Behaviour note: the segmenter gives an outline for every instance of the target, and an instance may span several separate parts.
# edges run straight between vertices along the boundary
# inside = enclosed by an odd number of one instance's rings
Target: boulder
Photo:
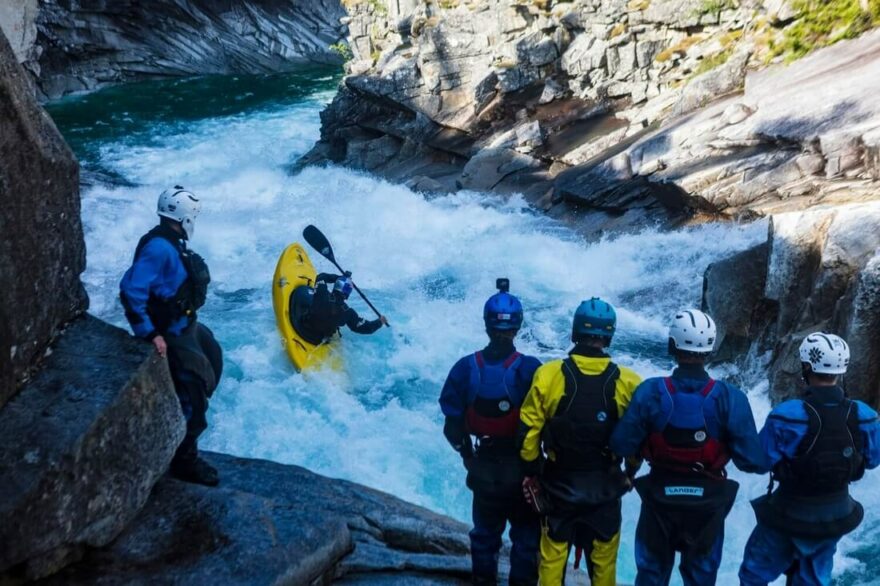
[[[710,314],[716,322],[718,329],[713,360],[721,362],[731,361],[747,353],[753,340],[757,337],[767,311],[762,302],[767,275],[769,244],[765,242],[731,257],[711,264],[706,270],[703,283],[702,310]]]
[[[84,559],[45,583],[53,585],[97,584],[102,585],[162,583],[187,584],[218,582],[231,585],[272,584],[306,584],[343,578],[346,584],[374,583],[374,577],[393,573],[395,583],[461,584],[470,574],[468,526],[384,493],[349,482],[319,476],[300,467],[203,452],[203,456],[220,471],[221,486],[213,490],[164,478],[157,486],[145,508],[125,532],[110,546],[90,551]]]
[[[533,168],[538,167],[539,163],[531,157],[507,148],[496,148],[483,149],[470,159],[463,169],[460,181],[462,189],[483,190],[491,190],[503,180],[510,175]]]
[[[704,106],[720,97],[742,89],[745,82],[747,67],[751,54],[748,50],[742,50],[733,55],[723,64],[694,78],[684,89],[673,110],[673,115],[682,115]]]
[[[89,552],[83,562],[67,569],[40,584],[61,586],[88,585],[102,586],[157,583],[170,584],[274,585],[279,584],[304,585],[331,575],[337,561],[353,548],[351,534],[342,518],[295,506],[283,499],[275,500],[223,487],[208,488],[165,478],[157,485],[147,505],[124,533],[107,548]]]
[[[133,338],[120,329],[88,316],[73,322],[57,340],[39,373],[0,411],[0,544],[0,573],[9,572],[19,576],[36,577],[49,574],[80,555],[85,548],[107,545],[135,518],[160,476],[164,473],[184,434],[184,422],[165,360],[160,360],[151,345]]]
[[[77,161],[47,114],[39,107],[28,84],[28,79],[4,36],[0,33],[0,201],[4,210],[0,217],[0,295],[0,408],[13,395],[20,382],[27,378],[29,369],[41,358],[46,346],[61,326],[85,310],[89,301],[78,277],[85,267],[85,248],[81,223]]]
[[[717,318],[721,346],[719,358],[724,359],[738,352],[750,351],[754,355],[769,353],[768,373],[772,398],[777,401],[796,395],[802,386],[798,347],[805,336],[811,332],[824,331],[842,336],[850,345],[852,356],[848,372],[842,381],[850,396],[864,400],[876,406],[880,405],[880,343],[876,334],[880,328],[880,202],[851,204],[773,215],[767,244],[710,266],[704,285],[703,305]]]

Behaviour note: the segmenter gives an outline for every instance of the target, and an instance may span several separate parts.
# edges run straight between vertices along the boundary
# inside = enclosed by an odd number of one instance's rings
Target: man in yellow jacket
[[[572,341],[575,345],[567,359],[549,362],[538,369],[521,410],[519,440],[521,444],[520,455],[530,473],[524,482],[524,491],[545,515],[540,546],[539,582],[541,586],[558,586],[564,583],[566,564],[572,546],[584,550],[592,586],[614,586],[616,582],[616,565],[621,523],[621,498],[631,487],[631,479],[638,465],[637,461],[627,461],[627,472],[621,471],[621,460],[609,450],[608,441],[616,423],[623,415],[641,378],[630,369],[614,364],[605,350],[610,344],[616,328],[616,312],[611,305],[596,297],[581,303],[574,316]],[[548,456],[539,477],[542,449]]]

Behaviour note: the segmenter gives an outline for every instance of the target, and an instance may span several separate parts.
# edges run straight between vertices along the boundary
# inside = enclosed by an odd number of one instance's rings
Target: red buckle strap
[[[707,397],[712,391],[714,387],[716,382],[715,380],[710,378],[708,382],[705,386],[701,392],[701,393],[703,397]]]
[[[475,353],[475,360],[478,367],[478,368],[482,369],[484,367],[485,363],[481,351],[479,351]]]
[[[712,391],[716,383],[715,380],[710,378],[708,382],[705,386],[700,393],[703,397],[707,397]],[[676,393],[676,389],[672,381],[672,377],[665,377],[664,380],[666,388],[670,395]]]
[[[504,368],[507,369],[511,367],[517,359],[521,358],[521,353],[515,352],[508,357],[503,364]]]

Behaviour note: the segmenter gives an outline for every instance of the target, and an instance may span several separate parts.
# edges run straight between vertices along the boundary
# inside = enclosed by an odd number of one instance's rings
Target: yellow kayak
[[[272,288],[273,306],[277,324],[286,353],[297,370],[311,369],[327,366],[338,368],[339,364],[329,360],[332,353],[332,344],[314,345],[302,338],[293,327],[290,318],[290,298],[296,288],[303,285],[313,287],[316,279],[316,272],[304,248],[298,243],[293,243],[286,248],[279,258],[275,271]]]

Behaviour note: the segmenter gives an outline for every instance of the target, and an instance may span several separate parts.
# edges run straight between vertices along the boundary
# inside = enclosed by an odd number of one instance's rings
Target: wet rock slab
[[[151,345],[135,340],[122,330],[88,316],[71,323],[52,348],[41,370],[0,412],[0,582],[5,571],[20,577],[35,577],[52,573],[87,548],[106,545],[122,531],[144,505],[156,481],[163,475],[184,433],[184,423],[166,364],[156,356]]]
[[[239,584],[306,584],[343,578],[351,583],[456,584],[466,581],[470,568],[467,526],[387,494],[349,482],[326,478],[299,467],[206,452],[205,458],[220,471],[221,487],[210,489],[165,478],[160,481],[143,511],[111,546],[92,551],[81,561],[49,580],[44,584],[195,584],[208,583]],[[394,576],[394,582],[383,581],[383,576]]]

